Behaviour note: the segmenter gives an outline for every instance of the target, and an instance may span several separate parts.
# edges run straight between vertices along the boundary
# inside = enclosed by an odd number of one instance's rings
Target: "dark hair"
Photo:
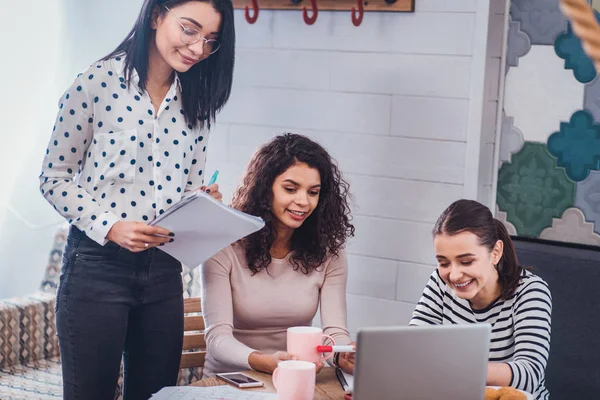
[[[220,47],[218,51],[192,67],[186,72],[178,74],[182,88],[181,92],[184,118],[191,129],[198,127],[210,129],[211,125],[215,120],[217,114],[227,102],[231,92],[235,53],[235,33],[232,0],[145,0],[134,26],[123,41],[113,52],[106,56],[103,61],[118,56],[125,56],[125,78],[129,87],[134,68],[139,77],[139,87],[144,91],[147,81],[149,57],[149,40],[153,37],[151,25],[153,16],[155,10],[162,14],[166,12],[165,6],[171,8],[190,1],[198,1],[210,3],[221,16],[222,20],[219,35]]]
[[[320,196],[316,209],[292,235],[292,255],[290,259],[296,270],[300,268],[306,274],[320,266],[330,254],[337,256],[347,239],[354,235],[354,228],[350,221],[350,208],[348,204],[349,186],[342,177],[339,169],[326,150],[321,146],[305,136],[287,133],[276,137],[259,149],[248,164],[243,180],[236,190],[231,204],[234,208],[250,214],[262,217],[267,222],[263,229],[241,240],[250,270],[255,274],[271,263],[270,249],[276,237],[273,221],[274,217],[271,210],[273,198],[272,186],[276,178],[297,163],[304,163],[319,171],[321,180]]]
[[[497,266],[503,299],[507,299],[515,293],[524,269],[518,262],[514,246],[507,230],[502,222],[494,218],[490,210],[481,203],[471,200],[462,199],[451,204],[441,215],[438,219],[433,230],[433,235],[443,234],[454,235],[466,231],[473,233],[479,238],[479,243],[492,251],[497,241],[500,240],[504,243],[502,256]]]

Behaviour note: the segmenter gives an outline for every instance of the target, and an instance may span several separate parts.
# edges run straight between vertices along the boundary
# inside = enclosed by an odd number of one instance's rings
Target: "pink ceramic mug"
[[[316,373],[316,365],[312,362],[292,360],[278,362],[278,366],[274,371],[272,377],[273,384],[277,392],[279,400],[312,400],[314,396]]]
[[[287,352],[295,356],[300,360],[318,363],[327,359],[333,356],[333,353],[329,353],[329,355],[323,358],[317,350],[317,347],[323,345],[323,339],[327,338],[331,340],[331,344],[335,345],[334,339],[327,335],[323,334],[322,328],[317,327],[302,326],[298,327],[291,327],[287,329]]]

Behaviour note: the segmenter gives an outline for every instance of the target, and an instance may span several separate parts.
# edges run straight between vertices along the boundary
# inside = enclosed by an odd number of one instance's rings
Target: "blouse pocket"
[[[135,168],[137,148],[137,133],[135,129],[131,129],[118,132],[110,133],[97,133],[94,138],[95,140],[95,177],[97,182],[124,183],[134,183],[135,179]]]

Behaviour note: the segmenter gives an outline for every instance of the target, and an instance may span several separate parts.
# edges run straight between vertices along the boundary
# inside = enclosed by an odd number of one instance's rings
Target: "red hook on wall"
[[[352,21],[354,25],[358,27],[362,22],[364,14],[364,8],[362,0],[357,0],[358,10],[358,16],[357,16],[355,7],[352,7]]]
[[[247,21],[249,24],[253,24],[257,21],[259,13],[258,0],[251,0],[252,6],[254,12],[254,16],[250,17],[250,11],[248,5],[245,6],[245,17]]]
[[[307,9],[304,5],[303,8],[303,17],[306,24],[311,25],[315,23],[317,19],[318,13],[318,9],[317,5],[316,0],[310,0],[311,5],[313,13],[312,17],[308,17]]]

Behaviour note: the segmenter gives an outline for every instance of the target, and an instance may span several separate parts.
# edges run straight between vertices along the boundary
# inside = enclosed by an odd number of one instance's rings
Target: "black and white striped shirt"
[[[488,323],[492,325],[492,332],[489,358],[489,362],[503,362],[508,364],[512,371],[510,386],[533,394],[535,399],[549,399],[549,394],[545,387],[545,370],[549,354],[551,326],[551,295],[547,284],[539,277],[527,271],[523,271],[523,276],[515,294],[506,300],[499,299],[483,310],[476,310],[472,308],[469,301],[457,297],[453,290],[446,285],[436,269],[431,276],[413,313],[410,325],[426,325]]]

